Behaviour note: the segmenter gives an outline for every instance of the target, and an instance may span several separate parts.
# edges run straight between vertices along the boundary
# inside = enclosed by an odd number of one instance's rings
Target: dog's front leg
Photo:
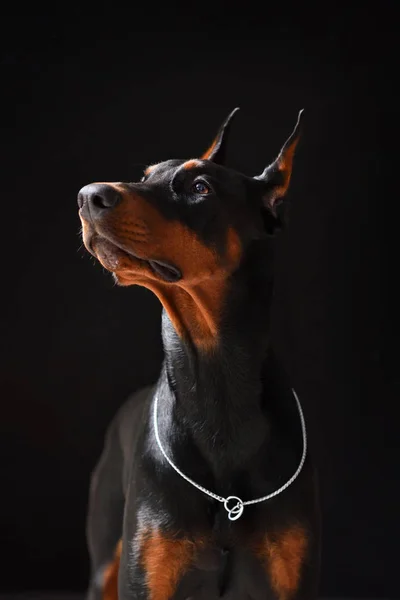
[[[170,535],[157,528],[149,528],[138,533],[132,543],[125,543],[121,558],[119,581],[119,600],[169,600],[173,597],[182,578],[194,563],[197,552],[204,546],[203,540],[196,540]]]

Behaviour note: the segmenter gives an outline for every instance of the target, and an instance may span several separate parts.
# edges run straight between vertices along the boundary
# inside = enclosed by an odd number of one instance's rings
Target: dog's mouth
[[[180,270],[176,267],[167,262],[156,260],[147,260],[148,263],[152,269],[154,273],[158,274],[162,278],[166,281],[171,282],[175,282],[179,281],[182,277]]]
[[[132,251],[121,247],[102,236],[94,235],[85,245],[90,253],[101,262],[104,267],[118,275],[119,272],[128,272],[137,271],[142,274],[149,270],[155,275],[165,281],[173,284],[182,278],[182,273],[175,265],[163,260],[142,258]]]

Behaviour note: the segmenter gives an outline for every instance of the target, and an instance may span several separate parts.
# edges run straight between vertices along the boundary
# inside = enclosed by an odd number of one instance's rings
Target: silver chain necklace
[[[301,424],[303,443],[303,450],[301,459],[298,468],[289,480],[279,488],[273,492],[265,496],[256,499],[244,501],[236,496],[229,496],[226,498],[220,496],[208,490],[195,482],[183,473],[172,461],[166,453],[161,443],[159,435],[157,416],[158,396],[155,396],[154,407],[154,430],[157,443],[163,455],[172,468],[184,479],[189,483],[207,495],[216,500],[223,503],[224,507],[228,514],[228,518],[232,521],[239,519],[243,512],[245,506],[266,501],[276,496],[282,492],[293,483],[300,473],[305,461],[307,450],[307,436],[304,416],[301,405],[296,392],[292,389],[293,394],[296,401]]]

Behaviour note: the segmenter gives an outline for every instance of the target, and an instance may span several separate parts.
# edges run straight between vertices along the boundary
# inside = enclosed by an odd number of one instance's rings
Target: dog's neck
[[[219,469],[235,468],[251,456],[263,442],[268,426],[262,407],[263,373],[269,349],[269,311],[272,293],[272,280],[270,268],[260,257],[252,256],[231,278],[228,289],[229,299],[218,332],[218,342],[212,350],[204,351],[188,341],[182,340],[177,333],[167,311],[163,311],[162,326],[165,355],[165,372],[173,400],[174,416],[181,426],[191,429],[191,435],[206,459],[217,464]]]

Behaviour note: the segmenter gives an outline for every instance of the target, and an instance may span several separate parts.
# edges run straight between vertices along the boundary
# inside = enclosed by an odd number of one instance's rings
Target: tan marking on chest
[[[122,550],[122,540],[120,540],[117,545],[113,562],[110,563],[106,568],[104,575],[103,593],[102,600],[118,600],[118,578],[120,561]]]
[[[305,530],[300,526],[296,526],[271,538],[266,535],[262,541],[257,543],[257,548],[256,552],[269,574],[271,586],[280,600],[289,600],[297,590],[300,583],[302,566],[307,552],[308,542]]]
[[[147,531],[141,533],[139,538],[140,558],[141,565],[145,571],[146,582],[149,593],[149,600],[168,600],[172,597],[181,578],[193,562],[198,549],[204,546],[204,540],[198,540],[195,541],[183,538],[178,538],[170,537],[157,530]]]

